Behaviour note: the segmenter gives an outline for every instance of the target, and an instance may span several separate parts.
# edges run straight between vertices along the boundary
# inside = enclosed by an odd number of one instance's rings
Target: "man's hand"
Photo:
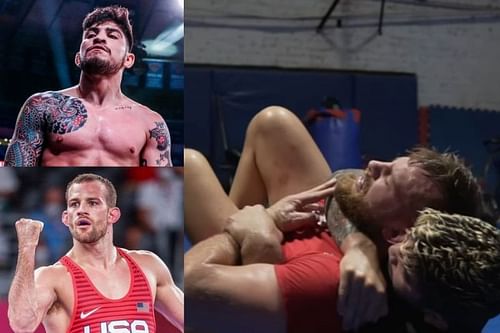
[[[15,224],[18,241],[18,245],[20,249],[26,247],[36,247],[38,244],[39,238],[44,225],[43,222],[36,220],[21,218]]]
[[[340,263],[340,272],[341,272],[337,310],[343,318],[343,328],[348,331],[356,331],[364,324],[374,322],[387,314],[388,310],[386,292],[386,282],[380,270],[376,249],[373,243],[363,243],[349,248],[345,253]]]
[[[318,186],[306,191],[296,194],[288,196],[280,200],[267,209],[268,212],[274,221],[276,225],[281,231],[286,232],[306,227],[312,225],[320,220],[320,216],[324,213],[324,207],[318,203],[318,201],[334,193],[336,182],[336,178],[332,178]]]
[[[236,213],[229,217],[228,222],[225,229],[233,238],[237,242],[241,249],[242,264],[264,263],[268,263],[272,264],[281,262],[282,258],[281,247],[281,242],[283,238],[283,234],[277,229],[273,220],[264,207],[260,205],[254,206],[247,206]]]

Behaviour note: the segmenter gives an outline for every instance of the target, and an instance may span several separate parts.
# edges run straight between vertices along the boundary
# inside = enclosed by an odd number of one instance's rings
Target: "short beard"
[[[371,238],[378,238],[380,231],[376,224],[368,206],[364,200],[364,193],[356,191],[356,183],[358,179],[357,175],[345,173],[347,174],[338,175],[334,197],[343,215],[361,231],[366,234]]]
[[[125,60],[125,56],[120,63],[111,64],[111,61],[104,60],[98,57],[92,57],[86,58],[81,60],[80,67],[83,72],[90,75],[110,75],[115,74],[123,67]]]
[[[99,230],[92,226],[92,230],[88,233],[84,234],[79,234],[76,229],[70,229],[73,238],[79,242],[88,244],[97,242],[98,241],[105,236],[106,232],[106,228]]]

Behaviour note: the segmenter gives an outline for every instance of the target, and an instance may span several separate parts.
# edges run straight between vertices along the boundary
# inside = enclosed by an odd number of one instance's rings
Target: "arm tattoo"
[[[162,161],[163,162],[167,161],[167,165],[171,167],[170,156],[170,151],[171,145],[169,132],[167,126],[165,122],[155,122],[155,126],[150,132],[150,139],[154,139],[157,145],[156,147],[160,152],[158,159],[155,160],[157,166],[162,165]]]
[[[336,243],[340,246],[346,237],[351,234],[359,231],[357,227],[348,219],[344,215],[341,210],[336,201],[333,199],[330,206],[329,211],[333,212],[328,214],[334,218],[328,220],[328,226],[333,238],[335,239]],[[363,172],[362,170],[352,169],[347,169],[343,170],[339,170],[333,173],[334,178],[340,174],[345,173],[354,173]]]
[[[155,122],[156,127],[150,130],[150,134],[150,139],[155,139],[157,143],[157,149],[161,151],[162,151],[166,150],[169,146],[170,144],[170,140],[168,131],[165,123],[163,122]]]
[[[20,112],[12,140],[7,150],[5,163],[9,166],[36,166],[40,164],[40,158],[42,154],[45,135],[50,133],[59,134],[69,133],[77,130],[85,124],[87,119],[87,112],[81,101],[72,97],[53,92],[38,94],[33,96],[27,100]]]
[[[348,219],[344,215],[340,209],[336,201],[333,199],[331,205],[329,209],[333,211],[330,216],[333,216],[333,221],[328,222],[329,229],[334,239],[338,245],[341,245],[343,241],[348,235],[359,231],[355,225]]]

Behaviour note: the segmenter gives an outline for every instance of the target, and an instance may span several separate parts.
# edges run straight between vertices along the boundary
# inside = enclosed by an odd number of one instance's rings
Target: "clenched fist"
[[[33,246],[37,246],[41,232],[44,226],[43,222],[36,220],[21,218],[15,224],[19,246],[19,248]]]

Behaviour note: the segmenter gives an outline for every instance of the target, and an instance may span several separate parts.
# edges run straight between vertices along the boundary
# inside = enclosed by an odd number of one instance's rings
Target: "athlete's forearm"
[[[198,300],[200,295],[204,295],[209,287],[214,282],[210,279],[221,266],[233,266],[239,264],[240,260],[239,255],[239,249],[237,244],[228,233],[222,233],[209,238],[197,244],[190,250],[186,253],[184,263],[185,294],[188,299]]]
[[[16,270],[9,292],[8,299],[9,305],[8,312],[9,322],[11,327],[15,333],[33,332],[37,328],[41,321],[42,317],[39,310],[36,297],[34,277],[35,259],[35,244],[28,246],[19,247],[18,260]]]
[[[221,233],[196,244],[193,248],[188,251],[185,256],[185,276],[192,270],[201,265],[208,265],[213,264],[233,266],[240,263],[239,247],[235,240],[227,233]]]

